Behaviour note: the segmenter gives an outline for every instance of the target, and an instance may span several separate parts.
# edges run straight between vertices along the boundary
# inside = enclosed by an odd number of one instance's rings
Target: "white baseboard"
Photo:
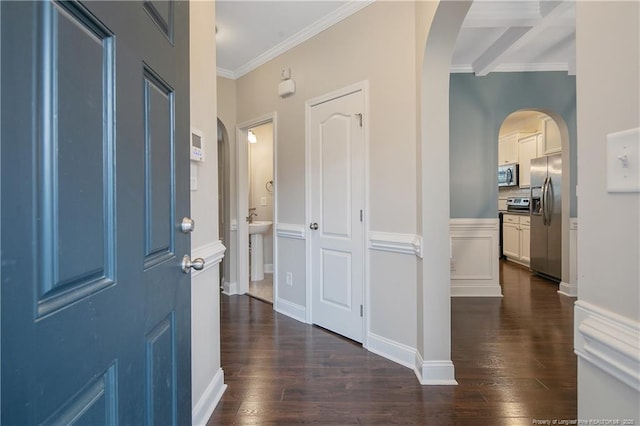
[[[264,273],[273,273],[273,264],[264,264],[263,269],[264,269]]]
[[[461,280],[451,287],[451,297],[503,297],[500,285],[479,285],[478,282],[471,281],[467,283],[467,282]]]
[[[436,360],[424,361],[418,350],[415,353],[415,363],[414,370],[418,379],[422,385],[457,385],[458,383],[455,379],[455,371],[454,366],[451,360]]]
[[[305,307],[280,298],[275,301],[274,306],[275,311],[301,322],[306,323],[306,309]]]
[[[577,285],[563,282],[559,283],[559,288],[558,293],[571,297],[577,297]]]
[[[586,302],[579,300],[575,303],[574,338],[575,353],[582,359],[588,362],[634,389],[640,391],[640,336],[640,323],[636,321]]]
[[[499,219],[450,219],[450,229],[452,253],[451,264],[451,297],[502,297],[502,290],[499,283]]]
[[[366,348],[367,350],[383,357],[411,369],[414,369],[414,363],[416,350],[415,349],[400,343],[391,340],[373,333],[369,333]]]
[[[227,387],[224,383],[224,374],[222,369],[219,369],[192,410],[192,426],[205,426],[214,411],[217,404],[220,400]]]
[[[229,296],[239,294],[238,291],[238,286],[236,282],[231,283],[225,282],[224,281],[222,288],[223,295],[224,294]]]

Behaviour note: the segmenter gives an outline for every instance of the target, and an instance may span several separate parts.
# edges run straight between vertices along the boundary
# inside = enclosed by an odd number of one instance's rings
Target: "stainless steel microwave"
[[[518,163],[512,163],[510,164],[500,165],[498,168],[498,187],[518,186]]]

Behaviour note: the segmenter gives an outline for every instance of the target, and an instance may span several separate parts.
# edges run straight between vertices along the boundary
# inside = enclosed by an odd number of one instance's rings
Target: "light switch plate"
[[[607,192],[640,192],[640,128],[636,128],[607,135]]]
[[[267,197],[261,197],[261,206],[267,206]]]

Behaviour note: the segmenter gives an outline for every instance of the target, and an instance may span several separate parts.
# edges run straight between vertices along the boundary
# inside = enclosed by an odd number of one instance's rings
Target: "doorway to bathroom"
[[[249,285],[247,294],[273,304],[273,239],[274,205],[274,173],[273,160],[274,134],[272,121],[248,129],[247,134],[248,148],[247,152],[248,172],[248,222],[249,244]]]
[[[235,212],[232,217],[232,227],[235,232],[235,246],[230,250],[235,256],[235,283],[224,289],[225,294],[247,294],[277,306],[277,268],[277,238],[274,238],[277,220],[277,134],[276,113],[271,113],[237,125],[235,139],[235,174],[235,183],[233,193]]]

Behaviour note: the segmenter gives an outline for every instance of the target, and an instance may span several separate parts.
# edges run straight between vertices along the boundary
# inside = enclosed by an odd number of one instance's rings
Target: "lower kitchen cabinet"
[[[530,262],[530,217],[526,216],[505,214],[503,217],[503,254],[510,260],[524,265],[529,266]]]

